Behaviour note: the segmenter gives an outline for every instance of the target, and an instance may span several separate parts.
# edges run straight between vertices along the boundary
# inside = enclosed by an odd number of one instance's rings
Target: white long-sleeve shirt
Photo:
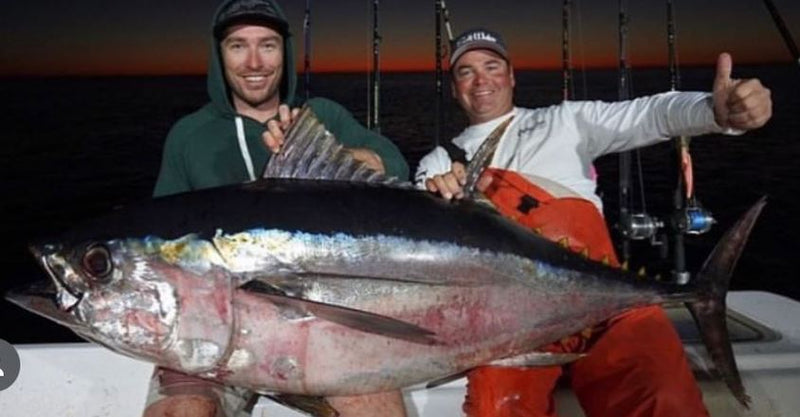
[[[544,108],[532,109],[516,107],[509,113],[490,121],[468,127],[451,141],[463,149],[469,161],[488,135],[501,123],[513,115],[514,119],[504,133],[489,166],[514,171],[530,177],[538,177],[560,184],[595,204],[602,213],[602,202],[596,194],[596,182],[591,172],[592,162],[601,155],[628,150],[656,143],[677,136],[724,132],[715,122],[711,94],[692,92],[669,92],[622,102],[570,101]],[[420,161],[415,178],[418,187],[424,188],[425,179],[451,171],[451,160],[444,148],[438,146]]]

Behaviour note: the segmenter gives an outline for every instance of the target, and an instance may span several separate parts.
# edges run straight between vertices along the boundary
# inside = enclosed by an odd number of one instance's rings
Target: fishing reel
[[[664,227],[664,222],[646,213],[643,212],[639,213],[635,213],[625,216],[621,221],[621,229],[623,236],[628,239],[633,240],[641,240],[650,239],[652,245],[659,245],[663,243],[656,238],[658,231]]]
[[[685,234],[692,235],[699,235],[708,232],[716,221],[710,212],[697,204],[687,206],[684,210],[677,212],[674,219],[673,219],[676,229]]]
[[[679,210],[675,212],[672,218],[672,226],[677,234],[698,235],[708,232],[716,221],[710,212],[702,207],[693,199],[683,210]],[[675,264],[676,268],[672,272],[672,279],[676,284],[683,285],[688,284],[691,279],[691,273],[686,270],[683,254],[682,244]]]

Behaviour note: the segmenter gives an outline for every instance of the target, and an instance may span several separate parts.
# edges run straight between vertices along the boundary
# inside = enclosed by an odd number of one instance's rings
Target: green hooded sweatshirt
[[[251,158],[255,176],[260,176],[271,154],[262,141],[262,134],[266,129],[265,125],[251,118],[236,114],[225,78],[219,44],[212,32],[207,86],[211,101],[199,110],[180,119],[169,132],[164,148],[161,166],[153,196],[161,196],[199,189],[246,182],[250,179],[244,157],[238,141],[236,119],[242,119],[247,150]],[[406,181],[409,172],[407,164],[396,146],[388,139],[365,128],[356,121],[350,112],[336,102],[322,98],[312,98],[307,103],[326,127],[345,147],[373,149],[382,159],[387,174]],[[292,38],[290,33],[285,36],[284,47],[283,77],[280,88],[281,101],[293,108],[301,104],[295,95],[297,76],[295,70]],[[235,3],[253,3],[253,0],[225,0],[214,14],[211,33],[221,12]],[[270,0],[260,0],[271,5],[285,21],[285,16],[277,4]]]

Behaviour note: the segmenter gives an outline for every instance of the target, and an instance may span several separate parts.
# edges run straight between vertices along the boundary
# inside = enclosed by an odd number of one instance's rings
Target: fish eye
[[[82,258],[82,266],[84,271],[92,278],[100,282],[106,282],[111,275],[113,269],[113,265],[110,252],[106,246],[98,244],[88,246]]]

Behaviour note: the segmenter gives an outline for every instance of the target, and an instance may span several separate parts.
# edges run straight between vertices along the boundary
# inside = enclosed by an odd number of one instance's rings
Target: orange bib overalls
[[[584,352],[588,355],[567,366],[571,385],[587,417],[691,417],[708,416],[699,388],[685,358],[682,344],[672,324],[661,307],[653,306],[633,310],[619,315],[596,327],[547,346],[541,350],[553,352]],[[514,172],[489,168],[482,174],[492,176],[492,183],[484,192],[502,214],[530,228],[547,238],[560,243],[595,260],[614,266],[619,266],[603,217],[591,202],[580,198],[557,198]],[[562,367],[512,368],[485,366],[471,371],[468,375],[467,398],[463,408],[468,417],[557,417],[552,391],[563,372]]]

